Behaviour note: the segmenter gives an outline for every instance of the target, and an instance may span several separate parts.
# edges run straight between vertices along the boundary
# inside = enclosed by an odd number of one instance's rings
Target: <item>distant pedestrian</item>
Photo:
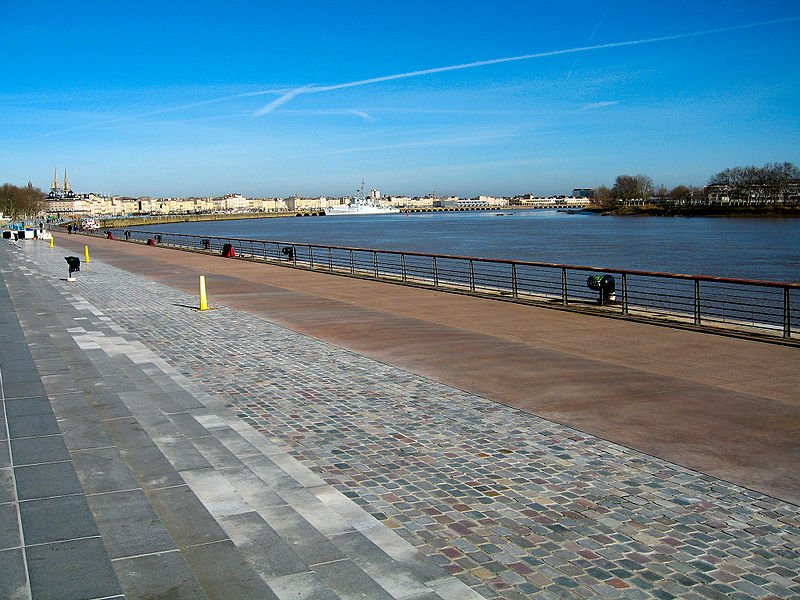
[[[69,224],[67,228],[68,232],[68,234],[72,234],[73,232],[73,228],[72,224]]]

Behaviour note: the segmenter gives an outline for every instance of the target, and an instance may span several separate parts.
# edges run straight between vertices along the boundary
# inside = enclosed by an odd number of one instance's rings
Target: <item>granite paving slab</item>
[[[112,559],[159,554],[176,549],[176,545],[141,489],[131,489],[131,490],[92,494],[86,497],[98,526],[102,531],[103,541]]]
[[[87,503],[86,497],[81,494],[77,495],[32,500],[20,503],[19,508],[21,515],[23,532],[26,544],[40,544],[92,537],[99,537],[100,533]]]
[[[19,500],[31,500],[41,498],[48,498],[73,494],[79,494],[83,491],[72,464],[70,461],[19,466],[14,468],[14,475],[16,482],[17,493]]]
[[[95,537],[31,546],[26,549],[27,563],[32,597],[37,600],[53,600],[107,598],[124,598],[122,591],[103,544],[99,537]]]
[[[24,551],[22,548],[14,548],[0,551],[0,597],[7,598],[10,600],[29,600],[31,597],[30,587],[28,582],[27,569],[25,564]]]
[[[202,600],[208,598],[206,593],[187,564],[182,554],[176,550],[174,551],[118,559],[113,562],[116,573],[126,594],[126,598],[168,598],[172,600]]]
[[[18,516],[18,506],[14,503],[11,502],[7,503],[0,503],[0,551],[21,547],[20,530]]]

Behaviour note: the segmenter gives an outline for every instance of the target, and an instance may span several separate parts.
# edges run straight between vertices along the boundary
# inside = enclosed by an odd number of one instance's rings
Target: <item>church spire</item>
[[[54,191],[59,189],[59,183],[57,173],[57,168],[58,167],[54,168],[54,178],[53,182],[52,187],[51,189]]]
[[[70,191],[71,192],[67,171],[65,167],[64,184],[64,191],[67,195]]]

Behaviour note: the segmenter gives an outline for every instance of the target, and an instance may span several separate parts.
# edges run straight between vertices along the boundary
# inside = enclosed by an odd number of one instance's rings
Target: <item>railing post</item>
[[[333,271],[332,262],[333,264],[332,255],[332,248],[328,247],[328,261],[329,271]]]
[[[313,247],[309,246],[309,266],[312,270],[314,268],[313,255]]]
[[[627,274],[623,272],[622,277],[622,314],[628,314],[628,295]]]
[[[293,244],[292,247],[292,253],[293,265],[296,266],[297,266],[297,250],[295,246]]]
[[[469,265],[470,277],[469,282],[470,280],[470,291],[474,293],[475,291],[475,280],[474,265],[474,261],[470,258]]]
[[[567,276],[567,272],[566,268],[562,267],[561,271],[562,277],[562,304],[566,306],[568,303],[568,299]]]
[[[700,283],[699,279],[694,279],[694,325],[701,325],[701,313],[700,290]]]
[[[438,265],[437,258],[438,257],[434,256],[432,257],[433,261],[433,267],[434,283],[434,287],[438,287],[439,283],[438,282]]]
[[[783,337],[787,339],[791,337],[791,321],[790,288],[785,286],[784,291],[784,302]]]
[[[373,251],[373,259],[374,273],[374,277],[377,278],[379,277],[378,254],[377,251]]]
[[[355,271],[354,266],[354,262],[353,249],[349,250],[349,254],[350,270],[351,274],[354,274]]]
[[[512,293],[514,298],[518,298],[518,291],[517,274],[516,263],[512,263]]]
[[[403,283],[407,282],[406,254],[401,254],[401,276]]]

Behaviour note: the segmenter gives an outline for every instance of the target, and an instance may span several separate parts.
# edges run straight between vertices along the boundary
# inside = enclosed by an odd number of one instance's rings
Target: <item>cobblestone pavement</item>
[[[197,298],[94,261],[67,288],[99,309],[110,322],[138,338],[188,379],[230,402],[240,417],[429,557],[485,598],[800,598],[800,512],[796,506],[674,465],[372,360],[225,307],[205,312],[193,311]],[[52,281],[65,276],[62,254],[33,243],[22,245],[30,270]]]

